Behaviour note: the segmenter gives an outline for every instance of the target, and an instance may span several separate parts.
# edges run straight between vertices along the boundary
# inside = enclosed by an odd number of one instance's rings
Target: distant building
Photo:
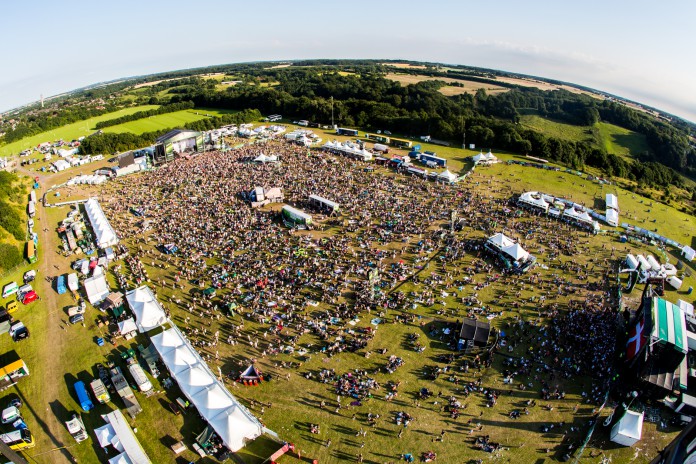
[[[171,131],[157,139],[153,157],[153,165],[161,164],[170,162],[176,157],[185,153],[191,153],[203,151],[204,146],[204,134],[200,132],[188,130],[177,129]]]

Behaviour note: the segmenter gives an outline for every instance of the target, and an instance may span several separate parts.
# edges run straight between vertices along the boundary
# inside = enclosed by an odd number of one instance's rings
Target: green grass
[[[591,129],[587,126],[578,126],[555,121],[532,114],[522,115],[520,124],[524,127],[530,129],[540,132],[548,136],[571,141],[592,141],[592,136]]]
[[[9,144],[0,145],[0,156],[8,156],[16,154],[29,147],[35,147],[39,144],[45,142],[52,142],[61,139],[68,141],[79,138],[81,136],[86,136],[96,131],[94,127],[96,123],[113,119],[138,112],[157,108],[159,105],[143,105],[141,106],[127,108],[77,122],[35,135],[23,139]]]
[[[109,127],[104,129],[105,132],[119,133],[128,132],[136,134],[141,134],[146,132],[159,131],[165,129],[176,127],[184,127],[188,123],[209,117],[219,116],[236,113],[234,110],[195,108],[197,109],[185,110],[153,116]]]
[[[608,153],[626,157],[634,158],[644,152],[649,150],[646,139],[644,135],[629,130],[609,123],[600,122],[596,124],[601,142]]]

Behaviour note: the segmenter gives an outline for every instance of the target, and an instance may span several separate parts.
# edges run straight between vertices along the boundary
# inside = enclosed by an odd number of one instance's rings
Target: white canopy
[[[683,300],[679,299],[678,301],[677,299],[677,306],[683,310],[686,314],[693,317],[694,315],[694,305]]]
[[[608,224],[615,227],[619,225],[619,216],[617,211],[613,209],[609,208],[607,208],[605,212],[606,220],[607,224]]]
[[[640,440],[642,435],[642,429],[644,414],[628,410],[625,414],[612,428],[610,438],[614,442],[626,446],[631,446]]]
[[[124,452],[109,461],[110,463],[147,464],[151,464],[150,460],[143,449],[128,422],[123,415],[121,411],[117,409],[103,416],[106,422],[112,427],[115,436],[111,441],[112,445],[116,437],[120,443],[119,450]]]
[[[114,230],[108,221],[98,201],[94,198],[90,198],[85,204],[85,210],[96,235],[96,240],[97,244],[100,248],[104,248],[115,245],[119,242],[119,240]]]
[[[139,331],[143,333],[160,326],[166,322],[167,318],[164,310],[161,305],[157,300],[151,289],[147,286],[142,286],[126,293],[126,299],[136,318]]]
[[[179,385],[183,393],[198,410],[201,415],[215,431],[227,447],[234,452],[244,447],[247,442],[254,439],[263,433],[263,427],[257,419],[247,410],[236,399],[215,376],[206,364],[181,333],[178,328],[174,327],[151,337],[152,344],[159,353],[170,372]]]
[[[510,256],[514,261],[525,260],[529,257],[529,253],[522,248],[519,244],[516,243],[512,245],[501,250],[503,252]]]
[[[477,155],[473,156],[472,158],[475,164],[478,164],[482,162],[489,163],[494,163],[498,161],[497,157],[489,150],[489,152],[485,154],[482,153],[482,152]]]
[[[103,274],[99,274],[86,279],[83,284],[89,302],[94,305],[104,300],[110,292],[105,276]]]
[[[607,196],[605,201],[607,210],[608,209],[613,209],[617,211],[618,211],[618,200],[616,196],[616,195],[609,193],[605,195]]]
[[[488,239],[488,243],[496,248],[501,250],[508,247],[512,246],[516,243],[502,233],[497,233]]]
[[[107,424],[101,427],[94,429],[95,434],[98,442],[102,448],[106,447],[110,445],[112,440],[115,436],[115,432],[111,424]]]
[[[696,257],[696,250],[688,246],[684,246],[681,251],[683,255],[686,260],[691,261]]]
[[[118,327],[119,331],[122,335],[133,332],[137,331],[137,327],[133,318],[131,318],[133,317],[126,319],[118,323]]]
[[[530,192],[526,192],[520,195],[519,202],[527,205],[539,208],[547,212],[550,205],[544,200],[543,195],[537,192],[531,191]]]
[[[68,288],[72,291],[77,291],[79,287],[79,282],[78,278],[77,273],[71,273],[70,275],[69,273],[67,280]]]
[[[445,180],[449,182],[453,182],[457,179],[457,175],[453,173],[446,169],[446,170],[439,174],[438,177],[440,179]]]

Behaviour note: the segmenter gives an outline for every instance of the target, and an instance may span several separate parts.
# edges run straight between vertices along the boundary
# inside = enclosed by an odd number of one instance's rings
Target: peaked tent
[[[258,382],[263,381],[263,377],[260,371],[253,365],[250,365],[240,374],[239,381],[246,382],[254,382],[254,381]]]
[[[103,274],[99,275],[95,275],[85,280],[83,286],[89,302],[94,305],[104,300],[108,296],[110,292],[105,276]]]
[[[491,245],[500,250],[514,245],[513,241],[502,233],[497,233],[488,239],[487,242]]]
[[[438,175],[438,179],[443,180],[444,180],[451,183],[454,182],[457,178],[457,176],[448,170],[447,169]]]
[[[126,299],[135,316],[139,331],[143,333],[160,326],[167,321],[167,317],[163,308],[156,298],[151,289],[147,286],[142,286],[126,293]]]
[[[123,335],[137,331],[137,327],[135,322],[133,318],[128,318],[118,323],[118,328],[120,333]]]
[[[612,427],[610,437],[611,441],[626,446],[631,446],[640,440],[642,435],[642,429],[644,414],[628,410],[622,418]]]
[[[508,247],[502,249],[501,251],[507,254],[515,260],[513,261],[526,260],[530,254],[522,248],[519,244],[516,243]]]

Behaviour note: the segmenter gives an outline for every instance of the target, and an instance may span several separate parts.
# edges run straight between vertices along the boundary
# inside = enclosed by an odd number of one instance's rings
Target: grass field
[[[548,136],[571,141],[583,141],[596,143],[610,154],[614,154],[628,159],[633,158],[649,149],[644,135],[623,128],[609,123],[601,122],[596,123],[594,127],[574,125],[556,121],[536,115],[532,110],[531,114],[522,114],[520,123],[525,127],[542,133]]]
[[[646,139],[644,135],[629,130],[609,123],[600,122],[596,124],[599,135],[604,147],[608,153],[630,158],[634,158],[643,153],[649,150]]]
[[[52,142],[61,139],[68,141],[89,135],[96,130],[94,127],[96,123],[112,119],[142,111],[158,108],[158,105],[142,105],[142,106],[127,108],[71,124],[42,133],[8,144],[0,145],[0,156],[8,156],[16,154],[29,147],[34,147],[43,142]]]
[[[521,120],[520,124],[524,127],[530,129],[540,132],[548,136],[571,141],[592,141],[593,139],[590,126],[578,126],[555,121],[533,114],[526,114],[521,116]]]
[[[137,134],[178,127],[184,127],[187,123],[203,119],[207,117],[233,113],[235,111],[230,111],[214,109],[193,109],[191,110],[185,110],[153,116],[146,118],[128,122],[114,126],[109,127],[104,129],[105,132],[122,133],[127,132]]]

